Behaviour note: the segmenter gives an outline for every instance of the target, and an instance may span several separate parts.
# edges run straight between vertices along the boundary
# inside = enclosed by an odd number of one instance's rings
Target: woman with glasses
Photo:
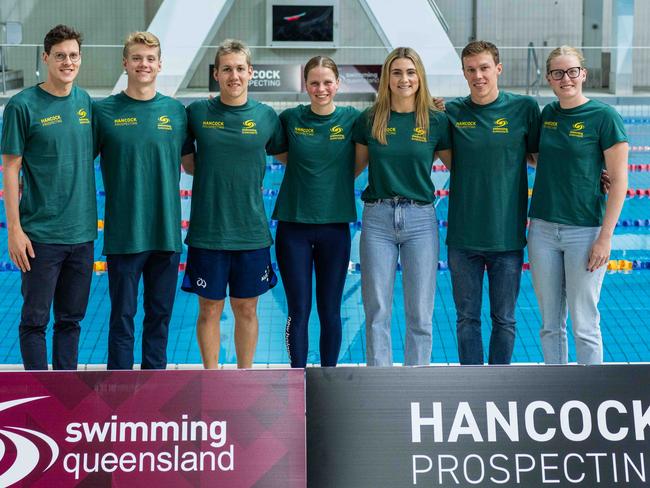
[[[582,53],[573,47],[562,46],[552,51],[547,60],[547,79],[558,100],[546,106],[542,113],[542,124],[537,171],[529,214],[531,220],[528,239],[528,249],[534,287],[542,315],[541,341],[545,364],[567,363],[567,314],[571,315],[577,362],[583,364],[599,364],[604,360],[598,305],[602,283],[610,255],[612,235],[623,205],[627,188],[627,170],[628,150],[627,137],[621,117],[611,106],[586,98],[582,91],[587,74]],[[601,192],[600,181],[601,171],[606,168],[611,182],[608,198]]]
[[[357,150],[357,174],[369,165],[368,185],[361,197],[364,202],[360,248],[362,293],[366,322],[366,359],[369,366],[392,366],[391,321],[394,283],[398,260],[401,264],[406,318],[406,333],[404,349],[404,365],[429,365],[432,346],[432,321],[439,247],[437,221],[434,206],[434,186],[431,179],[432,164],[437,151],[442,151],[446,160],[451,155],[447,115],[434,109],[426,82],[426,74],[419,55],[412,48],[400,47],[390,53],[383,65],[376,103],[359,117],[355,126],[354,137]]]
[[[356,221],[356,208],[354,191],[354,146],[351,132],[359,113],[355,108],[335,105],[334,101],[339,85],[338,68],[333,60],[325,56],[317,56],[310,59],[304,67],[304,81],[311,103],[285,110],[280,116],[289,152],[275,157],[288,164],[272,217],[278,221],[275,247],[278,265],[287,298],[288,316],[286,327],[286,341],[291,366],[305,368],[308,355],[308,324],[312,301],[312,270],[315,270],[317,307],[320,323],[320,366],[336,366],[341,344],[341,302],[349,264],[351,241],[349,222]]]

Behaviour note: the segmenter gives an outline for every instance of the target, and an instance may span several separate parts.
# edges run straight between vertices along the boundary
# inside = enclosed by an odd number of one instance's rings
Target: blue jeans
[[[459,360],[461,364],[484,364],[484,355],[481,330],[481,313],[483,278],[487,268],[492,329],[489,346],[488,364],[510,364],[515,340],[515,305],[519,293],[523,260],[523,250],[498,252],[466,250],[448,247],[448,261],[451,274],[453,294],[457,315],[457,332]]]
[[[366,322],[366,359],[368,366],[392,366],[391,322],[394,282],[398,259],[401,263],[406,321],[406,332],[404,352],[404,365],[430,365],[432,344],[432,321],[439,250],[438,228],[435,210],[432,204],[425,205],[394,199],[364,204],[360,250],[362,293]]]
[[[603,360],[603,349],[598,304],[602,284],[606,270],[605,265],[592,273],[587,270],[590,250],[600,231],[600,227],[587,227],[563,225],[531,218],[528,240],[528,249],[534,287],[542,316],[541,343],[545,364],[566,364],[568,360],[567,335],[567,314],[571,315],[577,362],[583,364],[600,364]]]
[[[165,369],[167,364],[166,352],[168,337],[168,327],[171,317],[176,291],[180,253],[168,251],[147,251],[133,254],[111,254],[107,256],[109,291],[111,302],[111,310],[109,322],[108,355],[107,368],[111,370],[122,369],[132,369],[134,362],[134,317],[136,313],[140,278],[143,277],[144,290],[143,299],[144,312],[142,343],[142,369]]]
[[[349,223],[309,224],[279,221],[277,229],[275,248],[278,265],[283,282],[287,300],[288,314],[285,334],[291,367],[303,368],[307,365],[308,351],[308,325],[312,304],[312,277],[315,273],[317,307],[320,326],[320,339],[319,346],[321,367],[336,367],[340,351],[342,331],[341,314],[342,297],[349,264],[351,241]]]
[[[19,330],[20,348],[25,370],[47,370],[48,366],[45,334],[53,303],[54,315],[52,350],[52,364],[54,370],[77,370],[78,346],[80,331],[80,321],[84,318],[89,298],[93,269],[93,241],[79,244],[45,244],[32,242],[35,258],[30,258],[31,270],[21,274],[22,281],[21,290],[24,301],[22,309]]]

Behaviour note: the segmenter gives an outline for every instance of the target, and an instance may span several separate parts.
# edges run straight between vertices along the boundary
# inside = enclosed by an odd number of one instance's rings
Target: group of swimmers
[[[165,369],[167,340],[181,251],[179,165],[194,175],[186,268],[181,289],[198,295],[197,339],[205,368],[219,367],[220,320],[227,295],[234,313],[237,366],[252,368],[258,335],[257,299],[277,283],[271,262],[271,238],[261,192],[267,153],[287,166],[272,217],[278,221],[275,250],[288,304],[286,337],[291,367],[306,367],[313,271],[320,328],[320,365],[336,366],[341,346],[341,302],[350,256],[350,223],[356,220],[354,180],[368,166],[368,185],[361,197],[364,203],[360,248],[362,295],[366,321],[366,359],[368,366],[392,366],[391,319],[396,264],[401,263],[406,321],[404,365],[429,365],[432,346],[432,324],[439,246],[431,167],[436,156],[450,169],[448,253],[456,312],[460,364],[484,364],[480,319],[483,276],[487,269],[492,327],[487,363],[509,364],[515,340],[515,307],[520,283],[529,214],[529,260],[542,318],[541,341],[545,363],[567,363],[567,314],[571,314],[578,363],[602,363],[603,352],[597,304],[611,248],[611,239],[627,190],[627,138],[621,117],[610,106],[586,98],[581,89],[588,74],[579,51],[566,45],[551,51],[546,64],[546,77],[558,100],[541,109],[533,98],[498,90],[501,67],[497,46],[487,41],[470,42],[461,52],[462,68],[471,94],[435,108],[421,59],[412,48],[395,48],[383,64],[376,102],[364,112],[334,103],[340,79],[335,61],[322,55],[309,59],[303,71],[310,102],[280,113],[248,97],[248,83],[253,74],[250,52],[241,41],[225,40],[216,51],[214,74],[221,94],[187,106],[156,91],[156,78],[161,69],[160,41],[148,31],[129,34],[123,49],[123,64],[128,80],[126,90],[96,103],[74,83],[81,63],[81,34],[60,24],[45,35],[43,61],[47,68],[47,81],[16,94],[5,107],[1,146],[10,258],[21,269],[23,304],[18,334],[25,370],[48,369],[45,334],[53,303],[53,368],[76,369],[80,326],[89,298],[97,224],[93,159],[99,154],[106,195],[104,241],[111,305],[107,368],[132,369],[134,361],[134,324],[139,283],[144,282],[142,369]],[[528,209],[527,164],[537,165],[534,193]],[[601,190],[602,169],[608,173],[608,195]]]

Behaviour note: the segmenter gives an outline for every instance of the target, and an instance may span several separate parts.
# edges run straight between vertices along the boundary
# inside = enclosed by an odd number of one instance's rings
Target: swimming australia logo
[[[584,130],[585,126],[584,122],[577,122],[572,125],[572,129],[569,132],[569,136],[573,137],[577,137],[581,138],[584,137]]]
[[[344,140],[345,138],[344,130],[340,125],[336,125],[332,127],[331,126],[329,133],[329,140]]]
[[[4,437],[3,442],[7,440],[13,445],[13,449],[7,449],[6,444],[0,444],[0,463],[7,455],[8,451],[15,451],[15,460],[8,469],[0,474],[0,486],[10,486],[25,478],[41,464],[41,453],[47,453],[48,465],[43,469],[43,473],[51,468],[59,456],[59,447],[53,439],[41,432],[25,428],[12,426],[5,426],[0,433]],[[37,396],[17,399],[0,403],[0,411],[6,410],[24,404],[49,397],[45,396]]]
[[[251,119],[250,119],[243,122],[242,133],[243,134],[257,134],[256,123]]]
[[[77,111],[78,119],[80,124],[89,124],[90,122],[89,118],[87,116],[87,111],[82,108]]]
[[[121,126],[136,126],[138,125],[138,121],[136,117],[122,117],[124,118],[120,118],[114,119],[114,126],[118,127]]]
[[[207,286],[207,283],[205,279],[201,278],[198,278],[196,281],[196,286],[199,287],[204,288],[204,290]]]
[[[52,115],[54,116],[45,117],[40,119],[40,122],[42,126],[49,126],[62,123],[62,117],[59,115]]]
[[[172,128],[169,117],[165,115],[158,117],[158,121],[157,128],[160,130],[172,130]]]
[[[461,129],[472,129],[476,128],[478,122],[474,121],[458,121],[455,123],[455,127]]]
[[[492,130],[493,133],[501,133],[506,134],[510,131],[509,130],[507,126],[509,121],[505,118],[500,118],[496,120],[495,121]]]
[[[205,129],[224,129],[224,122],[222,121],[212,121],[204,120],[202,123],[202,127]]]
[[[415,127],[412,134],[411,139],[412,141],[423,142],[427,142],[426,131],[424,128],[419,127]]]
[[[396,135],[396,128],[394,127],[387,127],[386,130],[386,134],[387,136],[391,136]]]
[[[301,136],[314,136],[315,130],[312,128],[294,127],[294,134]]]

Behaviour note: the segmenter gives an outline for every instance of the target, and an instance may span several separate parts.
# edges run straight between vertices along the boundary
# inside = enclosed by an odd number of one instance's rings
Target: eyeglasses
[[[558,69],[550,70],[548,73],[553,80],[558,81],[563,79],[565,74],[571,79],[577,78],[580,74],[583,68],[581,67],[572,67],[566,70]]]
[[[73,52],[68,54],[59,52],[55,53],[53,56],[56,62],[61,63],[68,59],[73,63],[77,63],[80,59],[82,55],[78,52]]]

